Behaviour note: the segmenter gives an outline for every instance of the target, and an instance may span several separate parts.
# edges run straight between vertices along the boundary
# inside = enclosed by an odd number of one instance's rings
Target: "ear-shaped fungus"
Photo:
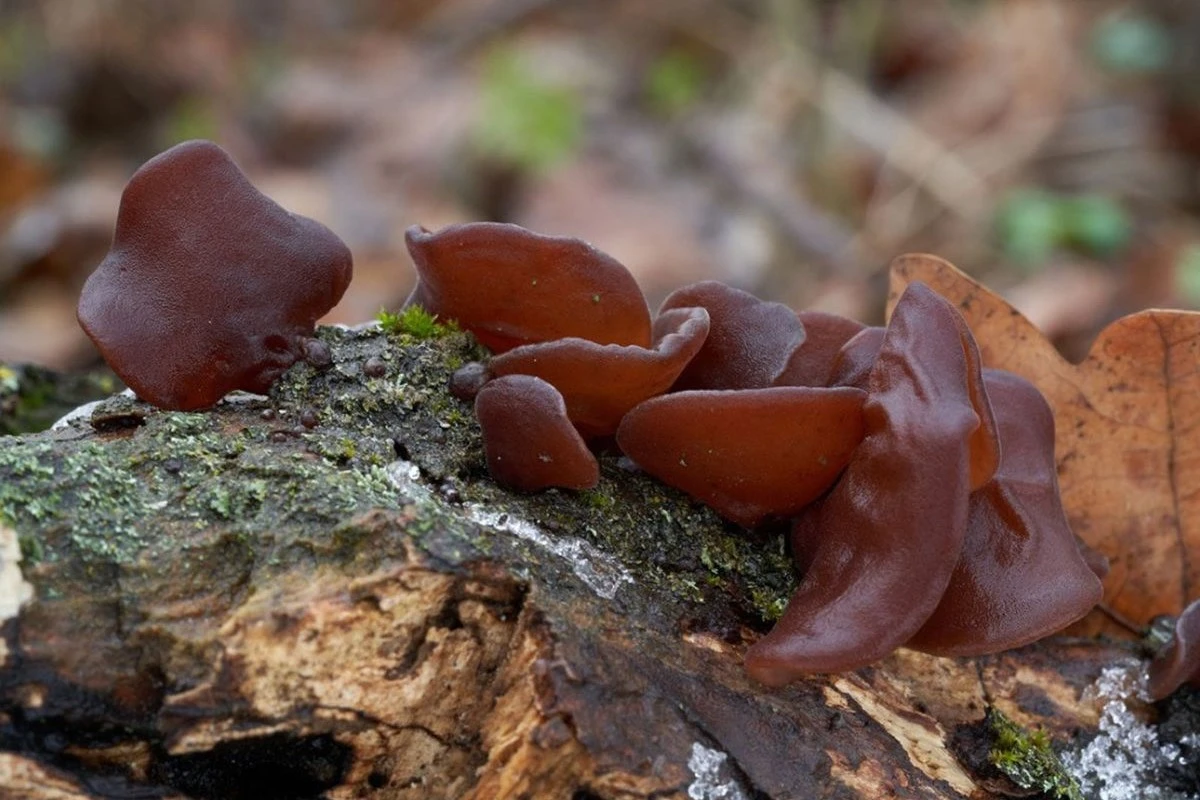
[[[676,290],[660,305],[659,314],[676,308],[701,307],[707,309],[711,322],[708,338],[701,349],[687,366],[673,387],[673,391],[697,389],[751,389],[771,386],[785,369],[792,354],[805,340],[805,330],[795,312],[783,304],[764,301],[748,293],[715,281],[703,281]]]
[[[752,678],[779,686],[808,673],[850,670],[878,660],[911,638],[932,614],[947,587],[963,545],[972,480],[973,436],[981,426],[970,383],[983,381],[966,351],[976,349],[955,308],[923,284],[913,283],[898,302],[868,380],[869,394],[864,405],[865,435],[840,480],[826,496],[800,513],[793,527],[793,545],[806,572],[775,629],[749,649],[744,663]]]
[[[598,463],[568,419],[562,397],[553,386],[537,377],[522,375],[509,375],[489,381],[479,391],[475,399],[475,412],[482,430],[489,471],[496,481],[512,489],[531,492],[550,487],[581,489],[594,487],[599,481]]]
[[[632,409],[619,426],[616,439],[623,452],[649,473],[699,499],[730,520],[750,528],[768,516],[794,514],[826,491],[849,461],[863,434],[863,404],[866,394],[854,388],[775,387],[737,391],[686,391],[655,397]]]
[[[569,338],[515,348],[494,358],[489,366],[493,375],[525,374],[537,376],[555,386],[563,396],[568,416],[583,436],[591,438],[612,435],[625,414],[640,402],[666,391],[703,344],[709,329],[708,313],[702,308],[682,308],[660,313],[654,324],[655,343],[652,349],[634,346],[602,345],[585,339]]]
[[[864,328],[845,342],[833,360],[827,385],[836,386],[853,386],[864,389],[868,386],[869,376],[883,343],[886,328],[873,326]]]
[[[537,234],[515,225],[484,222],[448,226],[435,233],[413,225],[406,232],[406,242],[418,273],[418,282],[406,304],[418,304],[439,317],[454,319],[496,354],[517,346],[569,337],[584,338],[600,344],[650,346],[652,325],[644,297],[632,276],[619,262],[578,239]]]
[[[189,140],[149,160],[132,177],[122,195],[112,248],[84,286],[78,309],[78,320],[110,366],[141,398],[162,408],[189,410],[209,406],[234,389],[263,392],[300,357],[317,319],[339,301],[352,276],[352,255],[338,237],[317,221],[289,213],[257,190],[222,149],[210,142]]]
[[[1019,647],[1061,629],[1085,615],[1101,599],[1102,585],[1083,557],[1067,522],[1058,491],[1054,453],[1054,421],[1051,409],[1038,390],[1026,380],[1010,373],[987,369],[984,376],[987,392],[996,414],[1003,447],[1000,464],[992,480],[970,496],[964,549],[940,604],[907,646],[939,655],[975,655]]]
[[[839,315],[816,311],[807,310],[795,313],[804,328],[805,336],[803,343],[794,350],[783,371],[774,381],[775,386],[829,386],[834,365],[843,346],[866,327],[861,323]],[[871,362],[875,359],[872,353]]]
[[[1200,684],[1200,599],[1187,606],[1176,621],[1173,638],[1152,658],[1149,668],[1147,691],[1152,700],[1157,701],[1164,699],[1185,683]]]

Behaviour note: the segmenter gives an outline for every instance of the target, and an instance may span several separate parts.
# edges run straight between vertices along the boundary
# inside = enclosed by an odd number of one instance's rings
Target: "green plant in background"
[[[22,18],[0,24],[0,81],[5,83],[17,77],[26,64],[30,63],[35,53],[40,54],[45,48],[44,37],[40,36],[37,28]]]
[[[1097,194],[1063,195],[1036,188],[1016,190],[1003,201],[997,211],[995,225],[1000,244],[1006,255],[1015,262],[1031,269],[1040,266],[1057,248],[1071,247],[1094,257],[1110,257],[1120,252],[1128,242],[1132,233],[1131,219],[1125,209],[1113,199]]]
[[[173,107],[166,121],[163,146],[168,147],[181,142],[194,139],[219,139],[219,126],[210,99],[197,95],[192,95],[185,98]]]
[[[1060,213],[1063,217],[1067,244],[1071,244],[1090,254],[1105,257],[1117,254],[1128,242],[1132,233],[1132,226],[1128,214],[1114,199],[1105,196],[1089,194],[1064,198],[1060,200]]]
[[[1098,63],[1112,72],[1131,75],[1145,75],[1160,72],[1166,67],[1172,56],[1172,42],[1169,34],[1160,22],[1147,16],[1130,12],[1117,12],[1106,16],[1100,20],[1092,31],[1090,49],[1093,56]]]
[[[1200,244],[1192,244],[1182,250],[1176,259],[1174,266],[1174,280],[1176,289],[1182,300],[1192,307],[1200,309]]]
[[[473,131],[473,143],[483,155],[526,171],[542,171],[563,161],[577,149],[583,133],[582,102],[577,93],[568,87],[550,82],[537,75],[520,52],[509,46],[492,51],[486,61],[482,75],[480,112]]]
[[[707,78],[706,71],[699,60],[684,50],[672,50],[663,54],[652,64],[645,77],[644,90],[647,101],[653,110],[664,116],[674,116],[693,106],[703,91]]]
[[[1010,194],[999,207],[996,220],[996,230],[1003,250],[1009,258],[1023,265],[1035,265],[1044,262],[1062,239],[1061,221],[1056,200],[1052,194],[1039,189],[1024,189]]]

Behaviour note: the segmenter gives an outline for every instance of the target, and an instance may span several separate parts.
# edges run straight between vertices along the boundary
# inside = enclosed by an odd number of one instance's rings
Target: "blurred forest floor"
[[[203,136],[224,145],[263,191],[287,208],[323,221],[347,241],[355,255],[355,282],[329,321],[358,323],[403,300],[414,278],[402,238],[406,226],[494,219],[587,239],[633,270],[653,304],[682,283],[713,277],[773,299],[876,321],[881,319],[887,261],[906,250],[936,252],[1000,291],[1075,359],[1083,356],[1095,332],[1114,317],[1148,306],[1200,308],[1200,4],[1179,0],[1131,3],[1036,0],[769,0],[326,0],[192,3],[181,0],[0,0],[0,361],[77,370],[98,360],[73,318],[78,289],[108,248],[122,187],[138,164],[178,141]]]

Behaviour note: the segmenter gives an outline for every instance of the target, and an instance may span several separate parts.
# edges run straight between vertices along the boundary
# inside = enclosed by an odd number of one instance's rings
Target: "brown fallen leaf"
[[[909,283],[920,280],[957,305],[977,339],[985,365],[1015,372],[1036,384],[1051,404],[1056,418],[1056,457],[1064,505],[1075,533],[1110,559],[1112,569],[1105,582],[1105,605],[1127,619],[1143,624],[1158,614],[1178,614],[1186,603],[1200,596],[1200,313],[1169,310],[1147,310],[1116,320],[1101,332],[1083,361],[1075,365],[1063,359],[1040,331],[1008,303],[942,259],[927,255],[904,255],[892,262],[889,309]],[[1081,633],[1110,628],[1094,613]]]

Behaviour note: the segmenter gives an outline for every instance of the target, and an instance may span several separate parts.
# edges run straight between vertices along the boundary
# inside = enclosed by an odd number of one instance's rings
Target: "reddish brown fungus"
[[[962,316],[955,312],[952,318],[958,332],[966,365],[967,388],[972,406],[979,419],[979,426],[970,434],[969,445],[970,463],[969,482],[970,490],[975,491],[990,481],[998,468],[1000,461],[1000,445],[997,419],[985,388],[982,359],[976,341]]]
[[[634,346],[600,345],[584,339],[570,338],[516,348],[494,358],[490,363],[490,371],[495,375],[523,374],[537,376],[555,386],[564,397],[568,416],[582,435],[589,438],[611,436],[626,413],[640,402],[666,391],[701,347],[709,330],[709,316],[702,307],[670,310],[659,315],[654,325],[655,347],[648,349]]]
[[[600,478],[597,461],[568,419],[564,400],[553,386],[537,377],[525,375],[509,375],[489,381],[479,391],[475,399],[475,411],[482,430],[489,471],[496,481],[512,489],[531,492],[550,487],[581,489],[594,487]]]
[[[578,239],[537,234],[516,225],[485,222],[449,226],[435,233],[414,225],[406,231],[406,241],[420,279],[406,304],[418,304],[439,317],[456,320],[496,354],[519,346],[569,337],[585,338],[597,343],[648,347],[651,343],[651,319],[643,296],[632,276],[619,262]]]
[[[474,399],[480,390],[493,376],[486,364],[473,361],[465,364],[454,371],[451,376],[449,383],[450,394],[459,399],[469,401]]]
[[[1149,668],[1147,690],[1151,700],[1158,701],[1164,699],[1186,683],[1200,684],[1200,599],[1187,606],[1176,621],[1173,638],[1152,658]]]
[[[866,327],[845,342],[833,360],[827,385],[836,386],[854,386],[863,389],[867,388],[869,375],[882,346],[886,329],[882,327]]]
[[[709,334],[701,349],[687,366],[673,387],[673,391],[696,389],[745,389],[770,387],[784,371],[792,354],[805,339],[805,330],[795,312],[783,304],[764,301],[748,293],[715,281],[704,281],[681,288],[669,295],[660,307],[659,313],[678,308],[701,307],[707,309],[711,322]]]
[[[998,420],[1002,451],[999,467],[992,480],[970,496],[966,541],[945,594],[936,610],[908,645],[938,655],[976,655],[1018,647],[1060,630],[1085,615],[1101,599],[1102,585],[1083,557],[1069,527],[1058,490],[1054,452],[1054,418],[1048,403],[1031,383],[1010,373],[987,369],[984,383]]]
[[[912,283],[898,303],[868,379],[869,394],[864,405],[865,437],[830,493],[801,512],[793,527],[793,546],[807,570],[776,628],[747,651],[746,668],[752,677],[770,685],[782,685],[809,673],[850,670],[879,660],[912,637],[935,610],[949,582],[964,541],[971,479],[971,438],[981,425],[971,393],[969,369],[956,309],[921,283]]]
[[[211,142],[193,141],[177,145],[147,162],[132,177],[122,195],[112,248],[84,286],[78,309],[79,322],[111,367],[142,399],[164,408],[186,410],[210,406],[235,388],[262,393],[303,354],[316,320],[337,303],[352,278],[351,255],[340,239],[322,224],[286,211],[256,189],[223,150]]]
[[[736,391],[686,391],[653,398],[633,409],[622,421],[616,436],[622,451],[646,471],[707,504],[732,521],[751,528],[769,516],[791,516],[830,488],[863,437],[863,391],[851,388],[774,387]]]
[[[864,325],[854,320],[834,314],[817,311],[801,311],[796,314],[802,325],[805,333],[804,342],[794,350],[783,371],[774,381],[774,385],[815,386],[829,386],[834,365],[843,346],[852,338],[864,329]],[[872,352],[871,361],[875,358]]]

